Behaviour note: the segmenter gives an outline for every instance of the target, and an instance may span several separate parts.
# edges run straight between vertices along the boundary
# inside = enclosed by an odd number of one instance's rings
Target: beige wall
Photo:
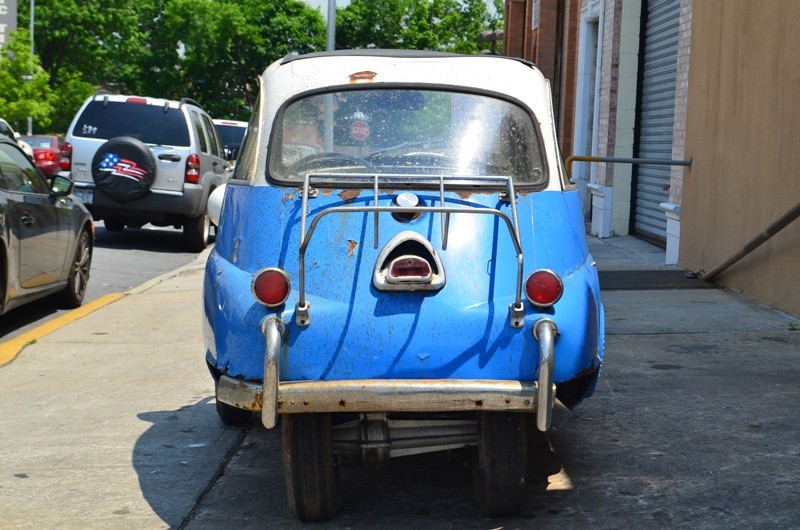
[[[740,248],[800,201],[800,31],[800,0],[703,0],[693,2],[691,51],[687,117],[686,156],[693,158],[693,166],[685,174],[682,202],[680,265],[694,271],[711,269]],[[800,218],[718,278],[721,283],[800,317]]]

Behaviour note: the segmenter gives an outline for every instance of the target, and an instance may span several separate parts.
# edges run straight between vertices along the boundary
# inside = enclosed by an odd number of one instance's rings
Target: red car
[[[62,138],[52,135],[34,135],[32,136],[22,136],[20,139],[28,143],[33,149],[35,164],[45,176],[49,179],[58,174],[61,169],[59,163],[61,159],[61,151],[60,147],[63,142]]]

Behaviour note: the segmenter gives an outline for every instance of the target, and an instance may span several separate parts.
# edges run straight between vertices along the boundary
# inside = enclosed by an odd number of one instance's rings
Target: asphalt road
[[[182,232],[176,229],[156,227],[149,225],[137,230],[126,229],[121,232],[108,232],[101,221],[96,222],[95,245],[89,283],[84,303],[90,302],[108,294],[125,292],[153,278],[187,264],[197,257],[196,253],[187,252],[183,245]],[[49,299],[45,298],[17,308],[0,317],[0,342],[12,339],[67,312],[55,308]]]

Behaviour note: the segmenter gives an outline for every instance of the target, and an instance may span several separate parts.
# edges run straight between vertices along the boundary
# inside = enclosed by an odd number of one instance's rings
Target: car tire
[[[521,413],[487,412],[478,414],[478,423],[479,439],[477,451],[477,461],[474,466],[474,479],[473,484],[476,502],[489,516],[504,516],[518,514],[523,507],[527,490],[528,465],[526,415]]]
[[[302,521],[323,521],[332,518],[342,507],[339,467],[332,450],[331,415],[322,413],[284,415],[282,422],[283,456],[286,487],[291,510]]]
[[[124,222],[117,218],[104,218],[103,220],[106,230],[112,232],[119,232],[124,230],[125,226]]]
[[[142,142],[135,138],[124,136],[109,139],[98,149],[92,160],[92,176],[97,188],[114,200],[120,203],[129,202],[146,196],[155,177],[156,163],[151,150]]]
[[[59,307],[66,309],[73,309],[81,306],[87,289],[91,266],[92,256],[92,246],[90,233],[88,229],[83,229],[78,238],[75,254],[70,264],[70,270],[67,285],[63,290],[56,294],[56,302]]]
[[[196,218],[190,218],[185,221],[183,228],[183,233],[184,239],[187,249],[191,252],[201,252],[206,248],[211,238],[211,222],[209,217],[205,211],[202,215]]]
[[[223,423],[232,426],[240,426],[248,423],[252,415],[251,411],[240,409],[222,402],[217,399],[216,402],[216,410]]]

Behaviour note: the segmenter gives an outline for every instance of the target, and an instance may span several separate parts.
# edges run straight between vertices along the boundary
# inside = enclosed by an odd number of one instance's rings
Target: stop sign
[[[368,137],[370,133],[370,129],[368,124],[363,121],[359,120],[355,121],[351,124],[350,131],[351,136],[356,140],[364,140]]]

